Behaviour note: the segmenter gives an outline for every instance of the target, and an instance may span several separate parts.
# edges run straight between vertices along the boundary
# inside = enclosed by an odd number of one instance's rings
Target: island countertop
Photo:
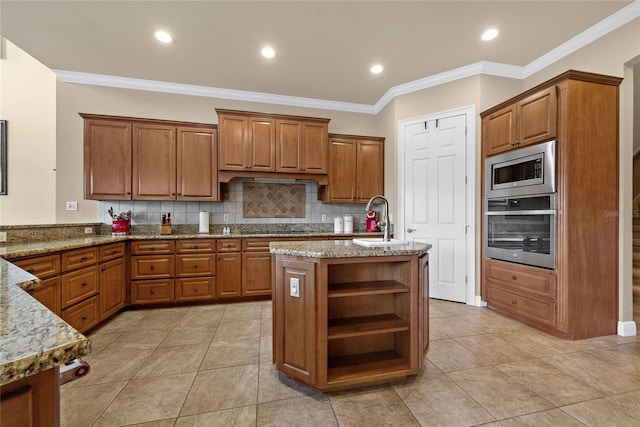
[[[62,365],[86,354],[90,351],[90,341],[24,291],[38,286],[39,279],[7,261],[0,259],[0,385],[4,385],[33,374]]]
[[[298,256],[314,258],[345,258],[399,256],[414,255],[421,256],[427,253],[433,245],[414,242],[408,242],[405,244],[382,247],[367,247],[356,244],[351,240],[329,240],[327,241],[310,241],[274,242],[270,243],[270,253],[278,255],[283,255]]]

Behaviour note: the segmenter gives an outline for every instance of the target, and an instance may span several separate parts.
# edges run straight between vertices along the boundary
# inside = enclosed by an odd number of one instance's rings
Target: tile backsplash
[[[318,183],[314,181],[298,181],[294,184],[276,183],[267,193],[272,199],[277,200],[277,191],[283,191],[282,200],[286,200],[288,205],[300,202],[300,213],[292,214],[288,217],[278,217],[282,212],[276,212],[272,206],[264,208],[271,214],[260,217],[255,217],[255,205],[251,205],[253,210],[245,216],[243,208],[245,204],[245,184],[265,186],[272,183],[259,183],[252,180],[233,179],[228,186],[228,198],[222,202],[147,201],[100,201],[100,221],[109,225],[111,221],[108,211],[111,206],[115,212],[132,210],[132,225],[161,224],[161,214],[171,213],[172,224],[198,224],[200,211],[210,211],[210,224],[224,224],[224,214],[228,215],[227,224],[289,223],[322,223],[322,215],[326,215],[326,224],[333,223],[333,217],[340,215],[351,214],[354,218],[354,230],[363,230],[366,215],[363,204],[326,204],[317,200]],[[297,186],[294,191],[287,187]],[[304,210],[301,201],[304,196]],[[256,194],[249,190],[249,194]]]

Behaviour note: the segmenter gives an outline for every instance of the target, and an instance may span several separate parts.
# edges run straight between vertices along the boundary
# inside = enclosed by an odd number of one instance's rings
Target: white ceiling
[[[52,69],[264,93],[368,105],[376,104],[393,87],[448,72],[483,61],[525,67],[629,5],[631,1],[286,1],[20,1],[1,0],[0,5],[0,28],[3,36]],[[161,45],[152,35],[159,28],[172,33],[175,41],[170,45]],[[500,29],[500,37],[490,42],[482,42],[479,35],[490,26]],[[261,58],[259,51],[266,44],[273,46],[278,54],[271,61]],[[373,75],[368,71],[374,63],[381,63],[385,69],[381,75]]]

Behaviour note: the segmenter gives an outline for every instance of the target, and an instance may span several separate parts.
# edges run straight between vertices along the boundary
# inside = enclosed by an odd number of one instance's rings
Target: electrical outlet
[[[322,214],[321,216],[321,220],[322,222],[326,222],[327,220],[327,214]]]
[[[290,278],[290,296],[299,298],[300,297],[299,290],[299,279],[297,278]]]
[[[223,220],[224,222],[228,222],[229,220],[229,215],[228,213],[224,213],[223,216]]]
[[[0,232],[0,242],[6,242],[7,240],[7,232]]]
[[[66,204],[66,210],[71,211],[77,211],[78,209],[77,201],[67,201]]]
[[[93,228],[91,227],[85,227],[84,231],[86,235],[87,234],[93,234]]]

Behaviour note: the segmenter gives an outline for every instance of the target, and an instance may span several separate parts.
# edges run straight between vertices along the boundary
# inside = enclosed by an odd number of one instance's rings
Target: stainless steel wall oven
[[[556,141],[548,141],[487,158],[485,162],[485,180],[484,231],[485,255],[490,258],[552,269],[556,268],[557,213],[556,174]]]

